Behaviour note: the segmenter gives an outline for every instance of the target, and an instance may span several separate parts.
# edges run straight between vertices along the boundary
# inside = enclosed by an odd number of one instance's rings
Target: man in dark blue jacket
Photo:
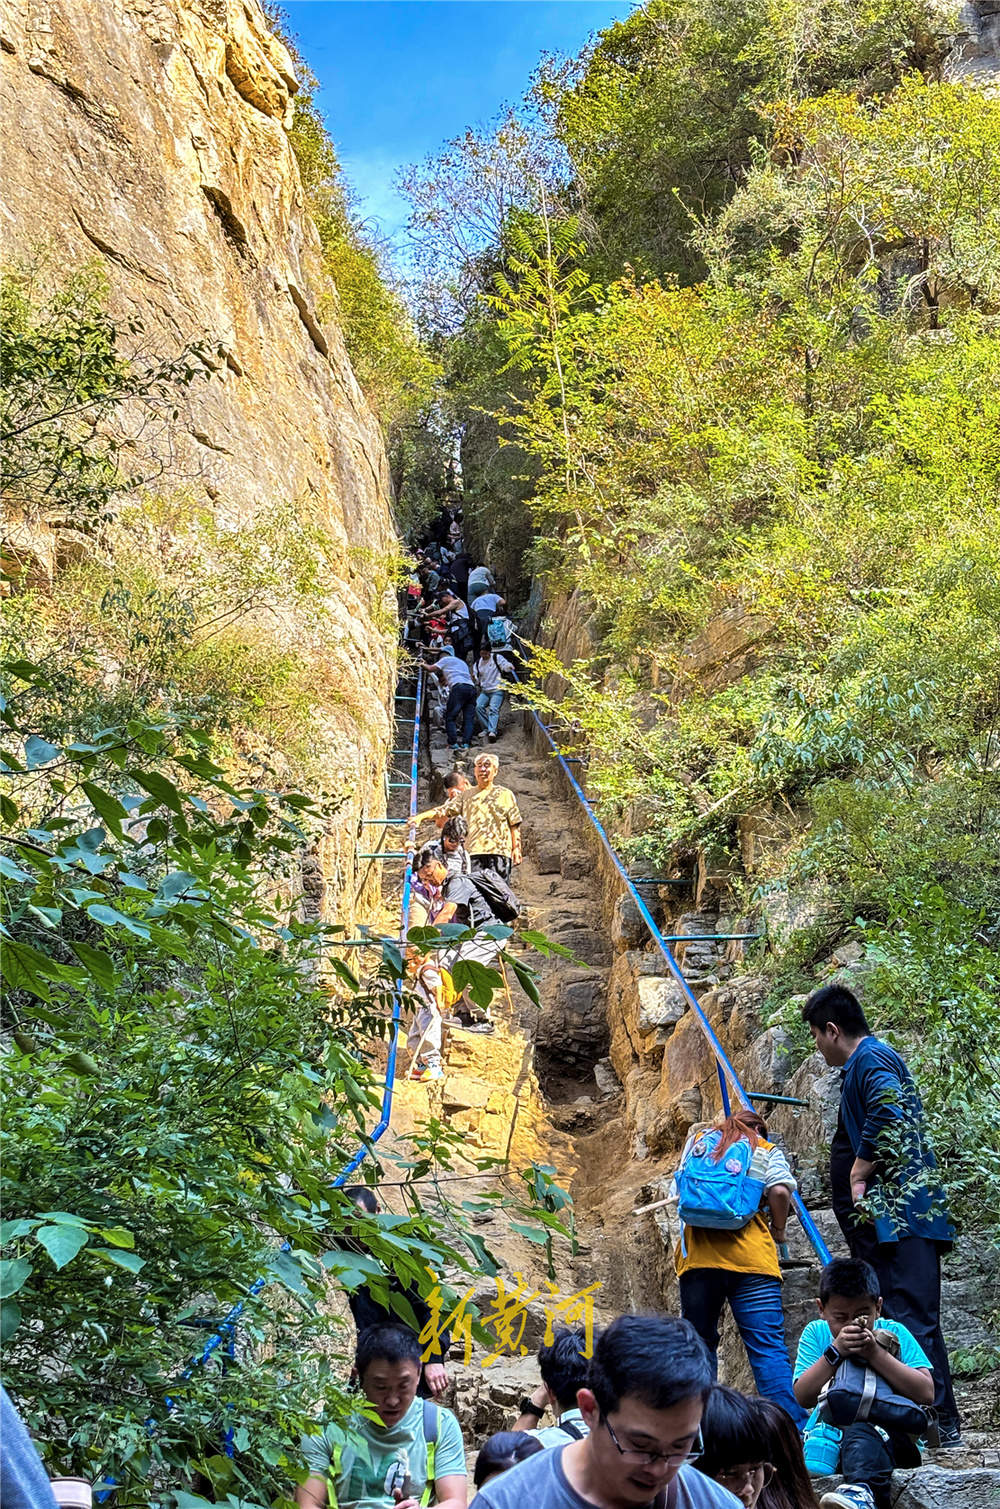
[[[925,1126],[921,1100],[907,1065],[893,1048],[872,1035],[863,1011],[852,991],[834,984],[817,990],[807,1000],[801,1013],[826,1064],[843,1070],[838,1128],[831,1147],[831,1180],[834,1210],[853,1257],[870,1262],[876,1269],[887,1316],[907,1326],[932,1361],[942,1446],[958,1444],[960,1427],[945,1344],[940,1327],[940,1262],[955,1236]],[[864,1200],[865,1214],[855,1208]]]

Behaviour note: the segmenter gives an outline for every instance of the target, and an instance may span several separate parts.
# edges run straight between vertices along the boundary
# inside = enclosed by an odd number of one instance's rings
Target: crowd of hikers
[[[681,1316],[621,1314],[597,1334],[561,1329],[538,1352],[540,1381],[505,1428],[483,1440],[465,1440],[457,1416],[439,1402],[449,1385],[450,1335],[435,1328],[420,1290],[389,1275],[377,1301],[361,1289],[350,1297],[358,1334],[355,1379],[370,1409],[354,1420],[357,1446],[332,1424],[302,1443],[310,1474],[297,1493],[302,1509],[417,1509],[417,1505],[465,1506],[470,1461],[475,1509],[800,1509],[891,1509],[893,1470],[919,1464],[922,1445],[957,1445],[959,1424],[939,1322],[940,1285],[936,1266],[953,1233],[937,1224],[945,1209],[916,1089],[902,1058],[872,1035],[857,999],[842,986],[828,986],[808,998],[802,1012],[826,1061],[845,1068],[840,1130],[851,1147],[852,1206],[837,1211],[851,1255],[831,1259],[820,1271],[815,1316],[804,1328],[792,1363],[785,1345],[779,1258],[788,1256],[786,1225],[795,1179],[788,1161],[754,1111],[739,1110],[689,1136],[670,1182],[678,1233],[675,1253]],[[751,1395],[717,1383],[718,1318],[728,1302],[749,1356],[757,1392]],[[893,1169],[880,1153],[880,1131],[906,1124],[906,1154]],[[359,1185],[347,1191],[360,1213],[377,1214],[375,1192]],[[844,1155],[834,1140],[830,1172],[837,1197]],[[395,1299],[409,1305],[419,1330],[400,1322]]]
[[[406,972],[416,1005],[408,1035],[411,1077],[424,1082],[441,1079],[443,1030],[493,1031],[490,1009],[474,1005],[468,989],[456,990],[452,973],[460,961],[494,971],[507,984],[503,957],[509,926],[519,916],[520,904],[511,884],[512,872],[521,862],[520,813],[515,794],[497,780],[501,762],[488,748],[475,751],[470,778],[458,763],[479,736],[486,745],[497,742],[503,702],[524,668],[529,649],[506,612],[507,604],[488,566],[474,566],[464,546],[461,509],[444,509],[416,549],[416,567],[407,585],[403,607],[406,643],[419,657],[431,680],[431,720],[442,726],[457,766],[446,777],[444,799],[435,807],[415,815],[407,836],[413,846],[423,826],[434,822],[435,839],[420,843],[414,858],[408,928],[461,926],[468,935],[436,955],[408,947]]]
[[[424,1504],[466,1509],[470,1460],[475,1509],[777,1509],[889,1509],[892,1467],[920,1462],[917,1437],[927,1434],[935,1383],[929,1359],[907,1327],[883,1316],[877,1272],[864,1260],[837,1257],[820,1273],[817,1316],[800,1339],[794,1372],[794,1394],[810,1412],[800,1422],[768,1393],[746,1394],[716,1382],[714,1358],[689,1319],[650,1314],[622,1314],[595,1335],[562,1328],[538,1352],[540,1384],[520,1401],[517,1417],[483,1441],[466,1441],[457,1415],[438,1401],[447,1384],[447,1334],[430,1362],[424,1336],[392,1315],[391,1302],[376,1304],[382,1314],[358,1334],[355,1376],[363,1403],[348,1432],[332,1423],[301,1443],[309,1473],[295,1495],[301,1509],[416,1509]],[[840,1470],[848,1480],[817,1497],[813,1478]],[[427,1308],[415,1290],[395,1283],[419,1319]],[[868,1373],[875,1382],[869,1408],[857,1419]],[[361,1200],[371,1191],[349,1191]]]
[[[785,1342],[781,1261],[789,1257],[787,1222],[797,1183],[790,1163],[756,1111],[744,1107],[690,1133],[669,1181],[680,1316],[621,1314],[595,1336],[562,1329],[538,1353],[540,1381],[505,1429],[477,1442],[465,1440],[457,1416],[441,1402],[449,1387],[449,1332],[436,1326],[418,1286],[387,1272],[348,1295],[357,1335],[354,1371],[360,1407],[349,1428],[323,1419],[301,1445],[309,1475],[295,1493],[301,1509],[415,1509],[423,1504],[465,1509],[470,1457],[477,1509],[891,1509],[893,1469],[919,1464],[921,1444],[949,1447],[960,1443],[960,1425],[940,1323],[941,1259],[955,1239],[915,1084],[900,1054],[873,1035],[859,1001],[845,986],[815,990],[801,1009],[818,1051],[842,1076],[840,1112],[829,1168],[833,1207],[850,1255],[828,1261],[819,1275],[816,1318],[804,1326],[793,1361]],[[510,883],[522,859],[521,816],[515,794],[498,782],[499,759],[484,748],[474,755],[471,779],[458,767],[448,775],[441,803],[413,817],[409,843],[427,823],[437,832],[415,852],[408,929],[457,923],[464,931],[437,950],[407,949],[407,975],[415,1008],[409,1034],[412,1076],[425,1081],[442,1077],[442,1030],[492,1031],[491,1017],[454,986],[459,961],[491,968],[506,983],[502,954],[520,905]],[[477,722],[490,742],[496,737],[505,679],[524,653],[490,573],[464,551],[460,512],[447,510],[424,543],[407,597],[407,631],[448,693],[442,715],[450,745],[458,751],[471,744]],[[55,1501],[32,1445],[5,1394],[1,1495],[5,1509],[51,1509]],[[721,1316],[728,1305],[744,1345],[757,1391],[752,1396],[717,1383]],[[381,1209],[373,1188],[347,1189],[359,1217],[378,1219]],[[815,1479],[840,1475],[843,1481],[817,1495]]]

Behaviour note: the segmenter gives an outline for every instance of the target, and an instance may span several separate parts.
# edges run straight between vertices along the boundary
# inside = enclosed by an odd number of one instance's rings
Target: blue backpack
[[[732,1144],[717,1162],[712,1155],[721,1138],[721,1130],[711,1129],[696,1135],[675,1176],[679,1218],[684,1225],[721,1230],[738,1230],[747,1225],[759,1209],[765,1190],[764,1181],[750,1176],[753,1151],[748,1141],[742,1138]]]
[[[509,633],[508,621],[503,616],[493,617],[487,627],[487,639],[491,648],[503,648],[508,645]]]

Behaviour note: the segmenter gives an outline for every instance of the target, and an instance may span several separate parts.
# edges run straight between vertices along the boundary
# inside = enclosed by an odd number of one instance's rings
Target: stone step
[[[1000,1466],[983,1466],[955,1469],[929,1460],[918,1468],[895,1471],[892,1481],[892,1509],[997,1509],[1000,1504]],[[813,1480],[817,1498],[843,1481],[839,1476]]]

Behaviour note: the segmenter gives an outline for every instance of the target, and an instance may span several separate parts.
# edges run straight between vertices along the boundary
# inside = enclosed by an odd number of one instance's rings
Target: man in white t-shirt
[[[492,650],[487,640],[482,645],[472,667],[477,689],[476,712],[477,723],[486,731],[489,742],[495,742],[498,735],[499,717],[506,692],[501,684],[503,680],[516,681],[516,673],[512,661],[498,651]]]
[[[445,709],[445,727],[448,744],[451,749],[469,749],[475,728],[476,702],[476,687],[467,662],[456,655],[450,642],[446,641],[436,664],[424,663],[424,668],[441,680],[448,691],[448,698]],[[457,723],[460,717],[462,721],[461,731]]]

